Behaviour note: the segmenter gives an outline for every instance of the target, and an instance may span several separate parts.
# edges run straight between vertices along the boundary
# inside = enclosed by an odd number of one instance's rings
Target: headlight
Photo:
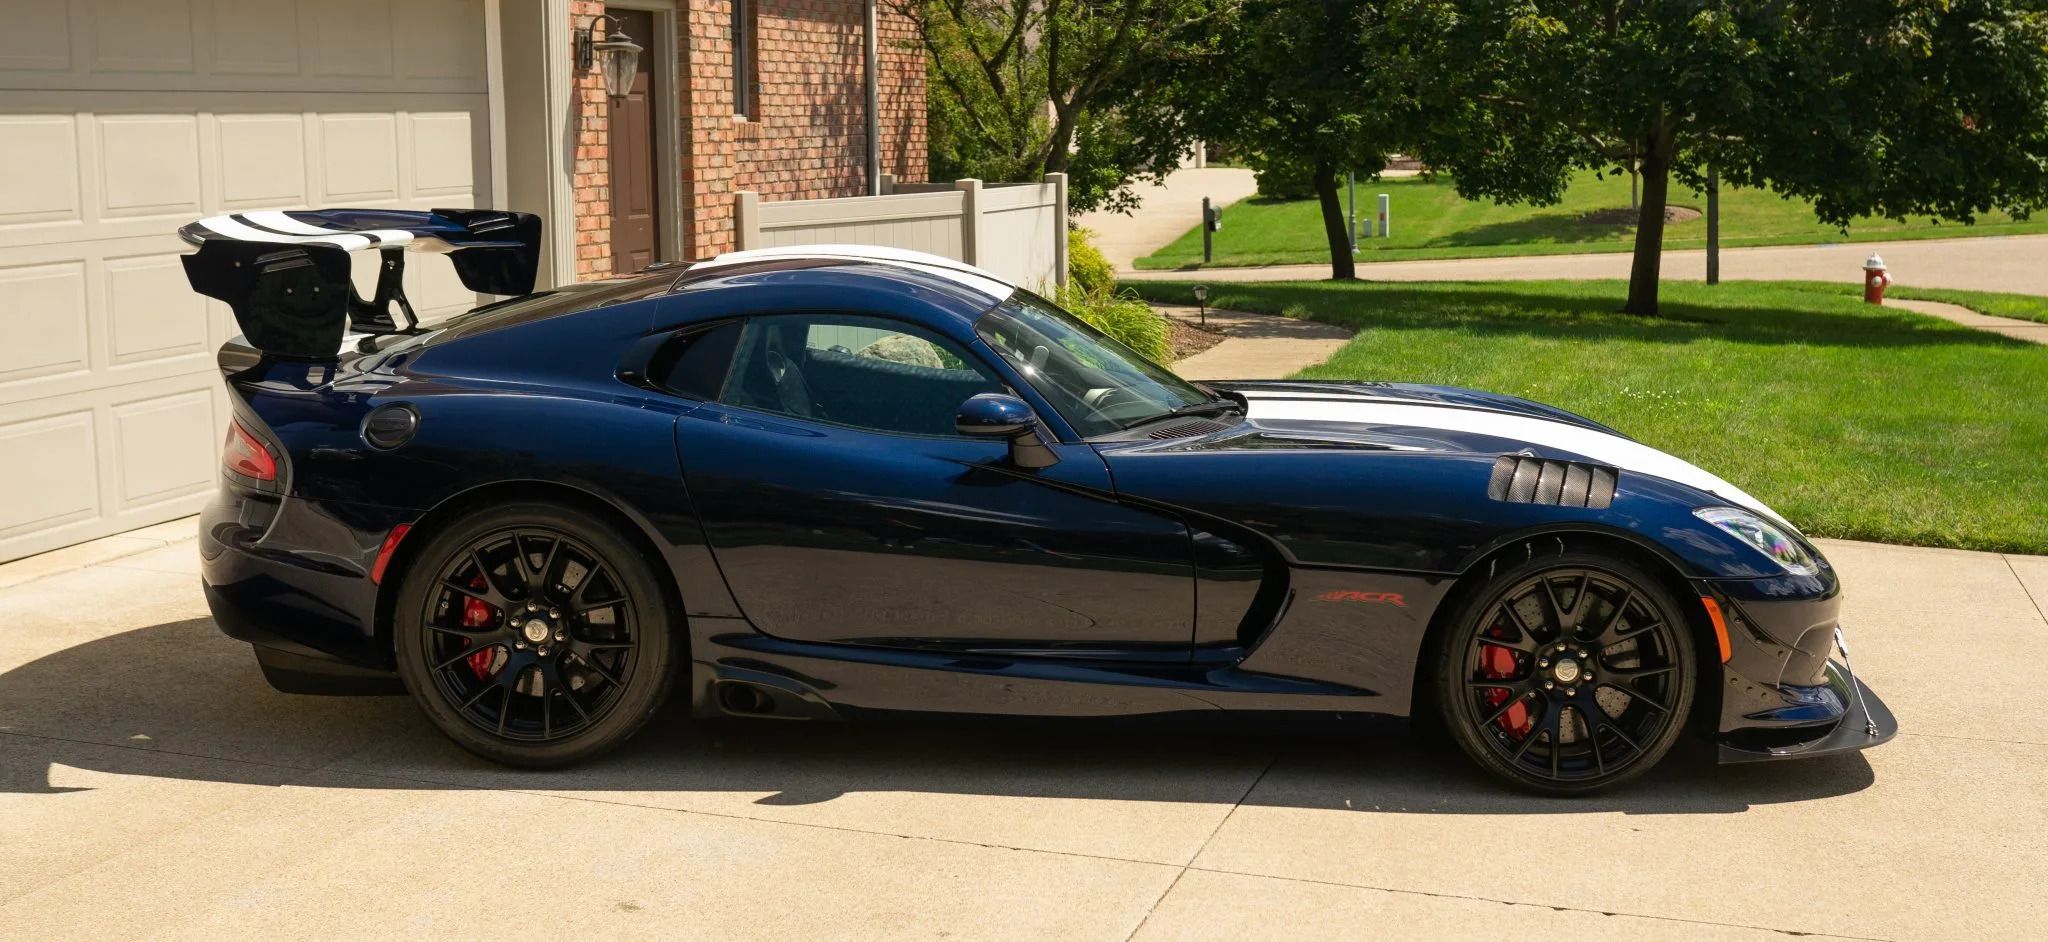
[[[1788,572],[1800,575],[1816,575],[1819,570],[1819,561],[1804,543],[1778,526],[1747,511],[1728,507],[1709,507],[1694,510],[1695,517],[1711,524],[1774,560]]]

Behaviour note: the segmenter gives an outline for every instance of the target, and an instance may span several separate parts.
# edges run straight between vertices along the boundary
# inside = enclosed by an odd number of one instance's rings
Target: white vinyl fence
[[[747,249],[825,243],[880,245],[932,253],[976,265],[1021,286],[1046,292],[1067,282],[1066,176],[1055,172],[1040,183],[988,184],[969,178],[949,184],[897,184],[885,177],[882,196],[764,202],[752,191],[737,193],[737,249]]]

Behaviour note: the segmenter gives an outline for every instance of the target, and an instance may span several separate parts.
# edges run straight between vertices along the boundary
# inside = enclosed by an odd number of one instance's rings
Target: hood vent
[[[1616,469],[1604,466],[1515,455],[1502,455],[1495,462],[1488,487],[1488,497],[1504,502],[1604,509],[1611,505],[1616,487],[1618,473]]]
[[[1147,437],[1154,440],[1164,440],[1193,437],[1231,428],[1230,424],[1207,419],[1193,419],[1171,423],[1149,432]]]

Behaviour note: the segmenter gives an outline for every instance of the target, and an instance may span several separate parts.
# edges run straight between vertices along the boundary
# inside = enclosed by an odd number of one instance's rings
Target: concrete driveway
[[[8,938],[470,937],[861,938],[1381,938],[1762,939],[1792,933],[1887,939],[2038,938],[2048,851],[2048,700],[2038,690],[2047,638],[2048,559],[1826,542],[1847,580],[1856,666],[1894,706],[1905,732],[1873,753],[1804,763],[1718,768],[1697,748],[1620,794],[1570,802],[1502,792],[1443,747],[1318,730],[1095,729],[691,724],[670,715],[618,756],[579,770],[535,775],[486,766],[443,741],[403,698],[327,699],[277,695],[263,684],[246,648],[219,635],[200,602],[190,541],[163,544],[72,571],[35,571],[0,592],[0,920]]]

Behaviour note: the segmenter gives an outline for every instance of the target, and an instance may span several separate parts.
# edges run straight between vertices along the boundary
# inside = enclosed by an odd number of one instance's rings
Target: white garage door
[[[236,331],[228,308],[190,292],[178,257],[187,250],[173,232],[191,219],[223,211],[339,207],[474,207],[488,201],[488,101],[482,0],[0,0],[0,561],[196,512],[214,486],[216,450],[229,413],[213,354]],[[409,293],[423,314],[471,303],[443,259],[409,265]],[[357,275],[366,297],[374,281],[369,257]]]

